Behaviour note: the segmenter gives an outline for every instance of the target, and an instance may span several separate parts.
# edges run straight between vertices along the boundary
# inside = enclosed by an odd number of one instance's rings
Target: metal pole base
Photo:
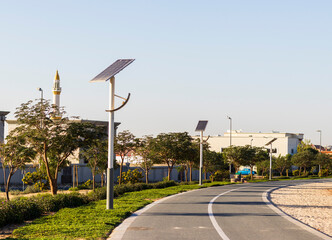
[[[202,168],[200,168],[199,173],[199,185],[202,185]]]
[[[106,205],[106,209],[113,209],[113,205],[114,191],[114,169],[112,168],[107,168],[107,188]]]

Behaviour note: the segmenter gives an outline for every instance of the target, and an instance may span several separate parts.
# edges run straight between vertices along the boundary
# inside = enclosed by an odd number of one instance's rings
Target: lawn
[[[118,198],[114,199],[114,209],[110,210],[105,210],[106,200],[97,201],[77,208],[65,208],[54,214],[36,219],[30,224],[15,230],[11,239],[105,239],[113,229],[134,212],[155,200],[171,195],[182,192],[202,188],[202,187],[219,186],[229,184],[229,182],[216,182],[214,183],[207,183],[201,186],[197,185],[182,185],[161,189],[152,189],[135,192],[126,193]]]

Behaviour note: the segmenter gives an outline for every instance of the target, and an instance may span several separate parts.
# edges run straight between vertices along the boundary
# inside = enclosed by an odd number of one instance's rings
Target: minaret
[[[53,105],[56,105],[58,109],[57,114],[56,112],[52,118],[53,119],[61,119],[60,112],[59,113],[60,105],[60,95],[61,91],[60,82],[60,78],[57,69],[56,74],[54,79],[54,83],[52,91],[53,91]]]

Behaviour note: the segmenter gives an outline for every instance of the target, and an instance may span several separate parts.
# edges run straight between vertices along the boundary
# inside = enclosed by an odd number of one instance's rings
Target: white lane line
[[[307,231],[319,237],[324,240],[331,240],[332,238],[321,232],[305,224],[289,215],[281,210],[275,205],[272,203],[268,197],[270,193],[271,192],[276,189],[289,186],[290,185],[284,185],[272,188],[271,188],[267,190],[262,194],[262,198],[265,203],[275,212],[289,221],[293,223]]]
[[[230,192],[238,190],[239,189],[246,188],[248,187],[241,187],[239,188],[233,189],[222,193],[213,198],[209,203],[208,208],[208,214],[211,221],[215,229],[219,235],[223,240],[230,240],[224,232],[220,227],[217,222],[214,216],[212,208],[214,201],[221,196],[226,194]]]

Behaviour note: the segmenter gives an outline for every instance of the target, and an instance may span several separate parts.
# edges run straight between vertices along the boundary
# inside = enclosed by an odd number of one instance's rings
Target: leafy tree
[[[235,172],[237,172],[239,167],[240,167],[243,156],[242,155],[243,151],[242,150],[241,152],[242,148],[241,146],[231,146],[229,147],[224,149],[223,154],[224,158],[228,160],[231,165],[232,163],[235,168]]]
[[[21,136],[16,136],[11,133],[11,134],[6,137],[7,143],[0,143],[0,157],[2,165],[3,170],[5,187],[6,197],[9,202],[9,189],[11,178],[18,169],[24,169],[25,165],[30,162],[35,156],[35,152],[30,148],[26,146],[25,139]],[[7,178],[6,177],[6,166],[10,170]]]
[[[19,126],[12,131],[14,135],[24,137],[27,145],[33,149],[41,159],[46,171],[52,194],[56,194],[58,189],[57,184],[57,180],[59,171],[68,164],[68,157],[73,154],[76,149],[80,147],[84,147],[87,143],[86,139],[91,139],[89,136],[91,133],[87,127],[88,123],[82,123],[71,121],[67,118],[64,117],[60,119],[53,118],[55,113],[64,116],[65,113],[62,108],[58,109],[55,105],[50,105],[49,101],[45,100],[41,102],[38,101],[35,105],[31,100],[20,105],[15,113]]]
[[[297,149],[297,153],[302,152],[308,149],[312,149],[312,144],[310,140],[309,139],[305,139],[303,140],[298,144]]]
[[[142,140],[138,140],[138,146],[135,151],[136,153],[139,157],[137,157],[139,167],[144,171],[145,176],[145,180],[148,185],[149,181],[149,172],[152,168],[154,164],[154,160],[156,159],[156,154],[154,151],[153,145],[155,140],[152,136],[144,136]]]
[[[270,160],[268,159],[265,160],[260,162],[259,161],[256,165],[258,174],[259,173],[261,172],[261,175],[265,176],[263,175],[265,175],[269,172],[270,164]],[[274,162],[272,158],[272,160],[272,165],[275,165],[273,164]]]
[[[187,150],[191,145],[192,139],[190,135],[186,132],[180,133],[167,133],[169,134],[162,133],[157,136],[155,141],[153,145],[153,148],[156,154],[156,162],[167,164],[168,168],[168,180],[170,180],[171,172],[175,164],[179,164],[183,159],[187,159]]]
[[[95,190],[95,178],[96,174],[98,171],[98,167],[106,163],[107,165],[108,157],[108,141],[105,139],[106,135],[103,129],[100,129],[100,128],[96,126],[94,130],[95,130],[96,134],[96,138],[92,140],[89,146],[83,150],[82,149],[81,155],[83,158],[87,160],[87,165],[91,168],[92,176],[92,186],[94,192]]]
[[[222,153],[218,153],[214,151],[207,150],[203,152],[203,160],[204,158],[203,165],[203,170],[205,174],[205,175],[208,173],[213,174],[217,171],[221,171],[223,172],[227,171],[229,178],[229,174],[228,165],[225,161]],[[205,177],[206,180],[206,176]]]
[[[291,155],[289,154],[285,155],[287,156],[283,156],[279,155],[278,157],[274,158],[274,161],[273,168],[280,172],[280,176],[283,176],[283,173],[286,169],[286,173],[288,177],[288,170],[291,166],[292,164],[291,159]]]
[[[332,168],[332,159],[330,155],[323,153],[319,153],[316,155],[315,164],[320,165],[322,169],[326,169],[328,170]]]
[[[130,152],[134,150],[137,143],[135,137],[130,131],[126,130],[119,133],[118,132],[118,136],[115,137],[115,141],[114,146],[115,153],[119,155],[121,159],[120,168],[119,184],[121,184],[122,179],[123,163],[125,158]]]
[[[305,173],[306,173],[306,169],[312,165],[315,160],[316,156],[316,155],[313,150],[315,149],[306,149],[306,150],[298,152],[292,156],[292,161],[293,165],[297,166],[300,168],[299,173],[300,176],[301,174],[301,169],[303,168]]]

